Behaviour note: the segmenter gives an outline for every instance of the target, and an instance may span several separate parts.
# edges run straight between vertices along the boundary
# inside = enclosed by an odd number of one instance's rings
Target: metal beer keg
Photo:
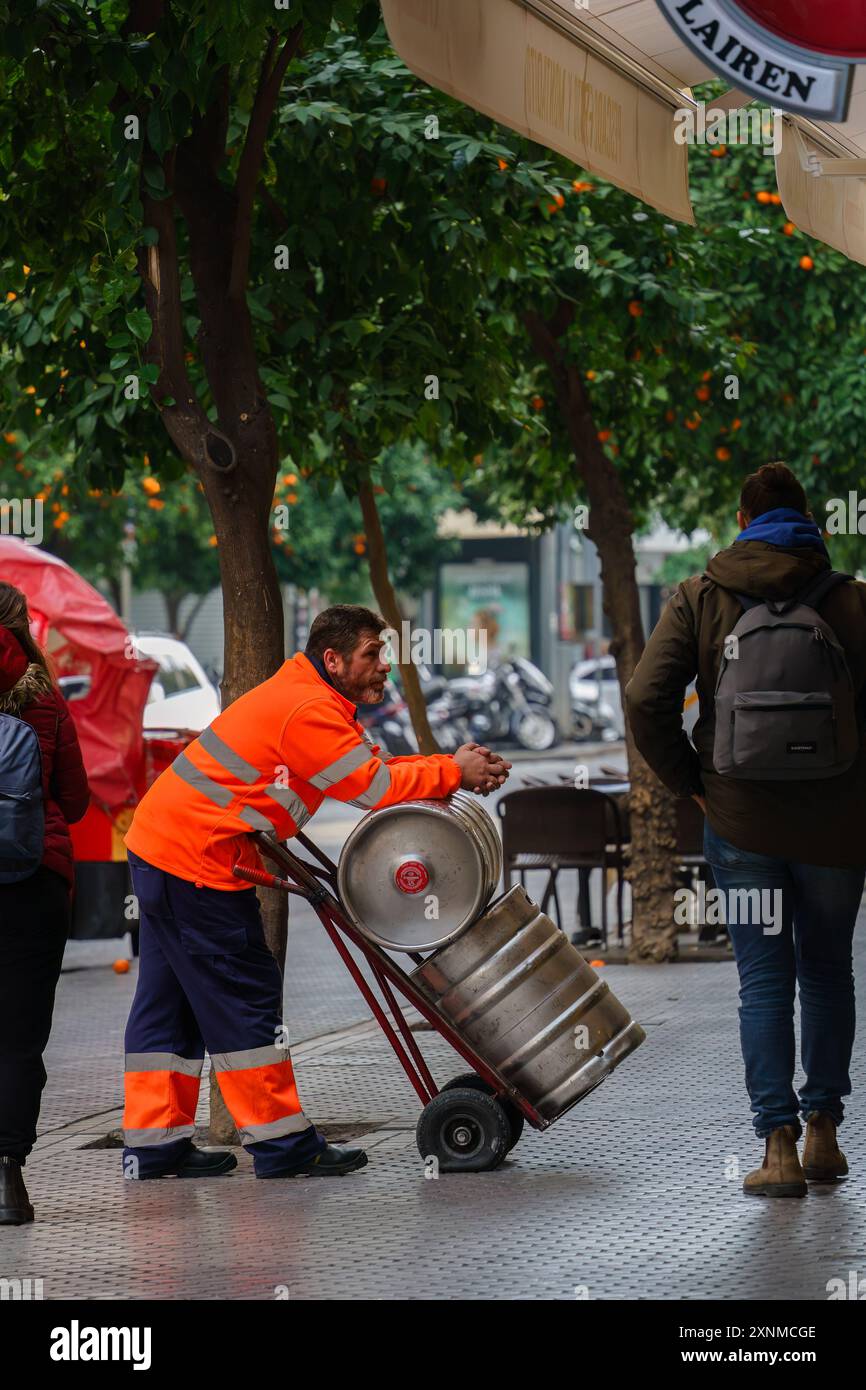
[[[543,1118],[550,1123],[595,1087],[645,1039],[645,1032],[550,918],[536,907],[519,884],[498,900],[470,928],[432,955],[412,973],[412,980],[483,1059],[532,1104]]]
[[[501,841],[491,817],[466,793],[459,791],[444,799],[427,799],[405,802],[370,812],[360,820],[346,840],[338,863],[338,890],[342,902],[360,930],[379,945],[390,950],[423,952],[434,950],[454,940],[481,914],[499,881],[502,863]]]

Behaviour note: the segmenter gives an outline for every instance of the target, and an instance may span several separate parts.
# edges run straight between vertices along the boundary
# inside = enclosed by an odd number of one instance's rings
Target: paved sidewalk
[[[68,972],[61,980],[40,1140],[26,1171],[39,1218],[35,1227],[0,1231],[0,1278],[43,1278],[46,1298],[441,1299],[825,1299],[827,1279],[866,1273],[866,1210],[862,1198],[866,1153],[863,1105],[866,1081],[862,1042],[855,1051],[854,1100],[843,1137],[854,1177],[833,1189],[812,1189],[806,1201],[758,1202],[740,1195],[741,1175],[760,1160],[761,1147],[752,1136],[737,1040],[735,971],[732,963],[605,967],[610,984],[648,1031],[648,1041],[599,1089],[543,1135],[528,1130],[506,1164],[494,1173],[427,1179],[413,1139],[418,1102],[317,923],[302,911],[292,924],[286,1005],[304,1108],[335,1137],[364,1135],[371,1162],[363,1172],[335,1181],[256,1182],[245,1154],[235,1175],[214,1182],[137,1184],[121,1180],[117,1150],[83,1148],[119,1124],[121,1035],[136,978],[103,968]],[[437,1035],[421,1031],[419,1038],[439,1083],[466,1068]],[[866,977],[863,920],[856,938],[858,979]]]

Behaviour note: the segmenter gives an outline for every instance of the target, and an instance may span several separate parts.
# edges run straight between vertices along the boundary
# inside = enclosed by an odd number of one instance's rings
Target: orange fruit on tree
[[[727,148],[724,144],[716,147],[711,150],[711,156],[717,158],[724,157],[727,152]]]
[[[637,300],[631,300],[628,304],[628,312],[633,317],[640,317],[643,313],[643,309],[641,303]]]
[[[712,374],[710,370],[706,370],[702,375],[702,381],[706,382],[711,380]]]
[[[665,417],[666,421],[670,423],[674,422],[675,418],[675,412],[669,408],[665,413]]]
[[[695,390],[695,397],[704,403],[710,399],[710,390],[708,386],[702,385]]]
[[[788,221],[783,225],[783,229],[784,234],[789,236],[793,235],[796,230],[795,223]]]
[[[814,266],[814,261],[809,255],[803,255],[798,262],[800,268],[805,271],[811,271]]]
[[[544,398],[539,395],[532,396],[531,403],[532,406],[537,412],[544,408],[545,403]]]
[[[724,462],[731,458],[731,451],[726,446],[720,446],[715,450],[715,455],[718,460]]]
[[[591,381],[596,379],[597,373],[591,369],[586,372],[586,379]]]
[[[761,190],[756,193],[756,200],[762,204],[768,204],[771,200],[771,194],[765,190]]]
[[[497,162],[499,168],[501,172],[507,170],[508,166],[507,162],[500,157]]]
[[[777,193],[770,193],[770,202],[775,206],[781,205],[781,196]]]
[[[605,429],[598,431],[597,437],[600,443],[606,443],[611,438],[612,432],[610,429]]]

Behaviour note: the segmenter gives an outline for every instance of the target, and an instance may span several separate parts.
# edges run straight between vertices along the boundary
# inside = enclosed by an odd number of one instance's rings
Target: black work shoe
[[[343,1149],[327,1144],[324,1149],[311,1160],[299,1167],[276,1173],[258,1175],[263,1177],[286,1178],[304,1176],[341,1176],[366,1166],[368,1162],[365,1150],[354,1148]]]
[[[234,1154],[223,1150],[208,1150],[192,1148],[182,1159],[179,1166],[160,1172],[140,1174],[142,1180],[173,1176],[184,1178],[203,1178],[220,1176],[231,1172],[237,1167],[237,1160]]]
[[[0,1158],[0,1225],[12,1226],[34,1222],[34,1212],[29,1200],[22,1174],[20,1162],[15,1158],[4,1156]]]

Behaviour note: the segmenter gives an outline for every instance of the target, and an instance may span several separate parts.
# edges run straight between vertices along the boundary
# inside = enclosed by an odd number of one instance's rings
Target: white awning
[[[690,88],[717,75],[680,38],[654,0],[590,0],[591,10],[577,0],[381,0],[383,15],[393,47],[411,69],[430,84],[622,188],[675,220],[694,222],[688,191],[688,146],[674,140],[674,113],[695,105]],[[842,124],[785,114],[781,147],[776,159],[778,187],[787,216],[801,229],[863,264],[866,258],[866,64],[855,68],[849,114]],[[724,105],[746,104],[732,92]]]
[[[689,199],[687,149],[674,141],[674,112],[691,102],[671,76],[605,28],[597,18],[563,0],[382,0],[382,11],[392,45],[409,68],[428,82],[508,127],[564,155],[587,170],[622,187],[672,219],[694,221]]]

